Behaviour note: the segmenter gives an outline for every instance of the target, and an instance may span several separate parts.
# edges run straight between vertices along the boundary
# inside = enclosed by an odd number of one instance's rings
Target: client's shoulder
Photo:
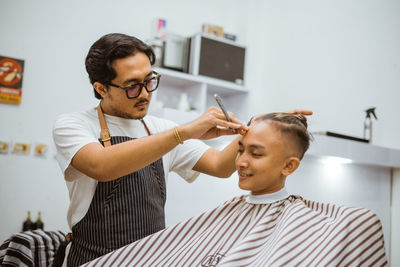
[[[343,205],[331,203],[326,203],[318,201],[306,200],[303,199],[304,204],[315,212],[319,213],[334,220],[340,219],[352,222],[353,221],[370,221],[380,222],[380,220],[376,213],[369,209],[364,207],[359,207],[347,205]]]

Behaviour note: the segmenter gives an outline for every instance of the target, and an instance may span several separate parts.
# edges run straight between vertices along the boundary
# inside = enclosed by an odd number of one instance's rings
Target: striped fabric
[[[300,197],[292,195],[285,199],[269,204],[251,204],[246,202],[246,196],[237,197],[213,210],[168,228],[103,256],[84,266],[384,266],[388,265],[385,253],[381,222],[377,216],[367,209],[341,206],[304,200]]]
[[[40,230],[27,231],[15,234],[3,243],[0,248],[0,266],[51,266],[53,262],[55,253],[60,245],[61,242],[65,241],[65,235],[60,231],[45,231],[38,229]]]
[[[83,219],[72,227],[73,239],[72,244],[67,257],[67,266],[72,267],[80,265],[124,246],[152,234],[165,228],[165,224],[164,207],[166,199],[166,187],[162,158],[135,172],[112,181],[98,183],[90,207]],[[133,138],[121,136],[111,136],[111,142],[113,145],[131,140]]]

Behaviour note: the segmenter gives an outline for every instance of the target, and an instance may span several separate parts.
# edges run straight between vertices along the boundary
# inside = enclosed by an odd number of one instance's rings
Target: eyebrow
[[[264,151],[265,147],[264,146],[255,144],[252,144],[248,146],[252,149],[263,149]],[[242,142],[240,141],[238,141],[239,146],[244,146]]]
[[[253,145],[249,145],[250,148],[257,149],[265,149],[265,147],[264,146],[252,144]]]
[[[134,79],[129,79],[123,82],[123,84],[129,84],[133,82],[138,83],[136,82],[140,82],[140,80],[136,78],[132,78]],[[146,78],[152,75],[153,73],[153,71],[149,72],[145,77]]]

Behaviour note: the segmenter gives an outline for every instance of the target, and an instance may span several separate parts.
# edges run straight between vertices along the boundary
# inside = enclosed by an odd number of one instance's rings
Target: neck
[[[100,108],[104,114],[111,115],[113,114],[109,114],[111,113],[106,109],[108,108],[103,108],[106,106],[103,101],[103,98],[99,103]]]

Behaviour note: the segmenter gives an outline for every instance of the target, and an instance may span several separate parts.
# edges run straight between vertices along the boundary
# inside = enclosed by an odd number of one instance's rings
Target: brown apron
[[[135,241],[165,228],[165,220],[164,209],[166,198],[166,186],[162,160],[160,159],[137,171],[109,182],[98,182],[95,193],[88,211],[82,220],[72,227],[72,244],[68,255],[67,266],[77,266],[87,262]],[[97,107],[102,131],[100,142],[105,146],[116,144],[131,140],[134,138],[123,136],[110,136],[101,108]],[[148,128],[143,120],[141,120],[150,136],[151,134]]]

